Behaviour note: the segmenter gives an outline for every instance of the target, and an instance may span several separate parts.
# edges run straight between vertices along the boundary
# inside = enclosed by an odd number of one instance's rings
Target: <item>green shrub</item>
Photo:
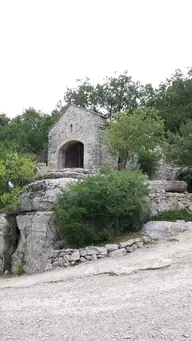
[[[140,167],[141,172],[148,175],[150,179],[154,175],[157,169],[158,165],[158,160],[159,162],[160,157],[156,152],[148,151],[144,151],[140,153],[138,162]]]
[[[147,201],[146,196],[148,193],[148,188],[144,181],[141,172],[118,172],[114,171],[90,177],[76,185],[70,186],[70,190],[66,192],[62,192],[59,196],[54,210],[55,214],[55,222],[61,236],[64,237],[69,245],[75,247],[79,247],[92,244],[98,244],[117,236],[127,231],[137,231],[143,222],[147,213]]]
[[[189,193],[192,193],[192,168],[190,167],[186,167],[188,168],[183,169],[178,176],[178,180],[182,180],[186,182],[187,184],[187,189]]]
[[[20,192],[23,186],[33,180],[36,172],[36,165],[29,156],[19,154],[15,152],[9,151],[8,150],[4,151],[0,148],[0,212],[15,212],[19,203]],[[9,180],[15,187],[11,190],[8,188],[8,184]]]
[[[192,215],[185,209],[181,209],[179,210],[170,210],[163,212],[162,212],[155,216],[151,218],[151,220],[160,221],[170,221],[175,222],[173,221],[179,220],[192,221]]]

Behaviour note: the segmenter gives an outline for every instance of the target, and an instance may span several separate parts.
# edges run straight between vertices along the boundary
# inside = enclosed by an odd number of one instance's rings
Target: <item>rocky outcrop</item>
[[[80,168],[69,168],[56,170],[54,171],[48,170],[48,166],[47,169],[45,166],[43,169],[38,167],[38,177],[40,177],[44,179],[48,179],[67,178],[71,178],[84,179],[93,172],[88,169]]]
[[[163,239],[169,237],[174,236],[185,231],[189,231],[192,232],[192,222],[178,221],[174,222],[160,221],[151,221],[144,225],[144,226],[140,233],[142,233],[151,238],[156,239],[154,238],[159,238]]]
[[[0,274],[3,274],[5,270],[10,270],[11,268],[11,257],[17,246],[17,241],[18,239],[16,222],[14,218],[14,217],[9,216],[1,213],[0,218]]]
[[[53,224],[52,217],[52,212],[46,211],[48,212],[34,212],[22,214],[17,216],[17,220],[18,228],[20,232],[20,238],[18,246],[16,251],[12,256],[12,271],[16,273],[18,272],[21,273],[22,271],[31,274],[37,272],[41,272],[45,269],[47,262],[52,250],[56,237],[56,232]]]
[[[149,187],[151,192],[162,190],[166,192],[182,193],[187,192],[187,183],[184,181],[178,181],[174,180],[170,181],[162,180],[151,180],[153,181],[149,181]]]
[[[52,179],[40,180],[30,184],[26,186],[25,190],[21,196],[21,200],[19,210],[19,212],[25,212],[38,211],[51,210],[56,201],[57,196],[61,191],[62,190],[67,190],[70,184],[74,184],[78,182],[78,179],[70,178],[60,178],[58,179]]]
[[[53,248],[60,248],[58,241],[56,247],[56,231],[54,227],[52,216],[52,210],[56,202],[57,197],[61,190],[68,190],[70,184],[75,184],[89,175],[89,171],[83,170],[76,172],[76,177],[74,177],[74,169],[57,171],[60,173],[64,172],[66,177],[40,180],[26,186],[25,190],[22,194],[18,215],[15,220],[8,221],[5,215],[0,216],[0,266],[1,272],[10,268],[7,264],[11,264],[11,255],[12,257],[12,272],[18,272],[18,269],[29,273],[42,272],[46,267],[51,268],[57,266],[65,266],[69,264],[74,264],[105,257],[117,257],[123,254],[131,252],[140,245],[139,242],[131,244],[130,240],[127,245],[123,244],[109,244],[105,246],[105,253],[97,248],[90,248],[82,250],[63,251],[63,255],[55,258],[51,254]],[[180,181],[167,181],[158,180],[154,181],[149,181],[149,187],[150,191],[149,198],[151,209],[151,214],[155,215],[160,212],[175,208],[182,208],[192,206],[192,194],[186,193],[187,187],[186,182]],[[10,234],[17,230],[20,239],[13,237],[14,243],[10,244]],[[62,245],[65,245],[62,240]]]
[[[155,215],[159,213],[160,212],[166,211],[172,209],[181,209],[186,208],[192,204],[192,193],[188,193],[187,190],[187,184],[183,181],[150,181],[149,184],[150,192],[149,194],[151,211],[151,215]]]

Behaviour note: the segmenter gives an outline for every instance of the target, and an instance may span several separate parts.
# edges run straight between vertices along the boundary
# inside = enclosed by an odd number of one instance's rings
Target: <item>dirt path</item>
[[[141,341],[150,340],[173,340],[177,341],[192,340],[192,245],[192,234],[184,233],[177,237],[179,242],[162,243],[152,247],[138,250],[120,259],[107,259],[95,263],[83,264],[73,268],[57,270],[51,272],[33,276],[26,276],[18,278],[0,279],[0,340],[28,341],[80,341],[85,340],[90,341],[137,340]]]

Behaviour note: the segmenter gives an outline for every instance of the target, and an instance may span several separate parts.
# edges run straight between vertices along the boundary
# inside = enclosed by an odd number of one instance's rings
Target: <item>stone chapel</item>
[[[106,118],[99,113],[81,108],[74,104],[70,104],[59,118],[48,131],[48,169],[52,171],[67,168],[83,168],[88,169],[99,168],[105,165],[107,156],[102,145],[102,138],[105,130]]]

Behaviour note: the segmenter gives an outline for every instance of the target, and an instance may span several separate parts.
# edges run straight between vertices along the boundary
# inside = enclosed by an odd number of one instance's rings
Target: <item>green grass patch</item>
[[[141,237],[144,235],[138,232],[131,232],[129,233],[123,234],[120,236],[119,236],[116,238],[108,240],[105,244],[114,244],[112,243],[118,244],[122,242],[128,241],[128,240]]]
[[[163,212],[162,212],[157,215],[152,217],[151,220],[156,221],[171,221],[173,222],[177,220],[183,220],[187,222],[192,221],[192,214],[191,214],[185,209],[181,209],[179,210],[170,210]]]

